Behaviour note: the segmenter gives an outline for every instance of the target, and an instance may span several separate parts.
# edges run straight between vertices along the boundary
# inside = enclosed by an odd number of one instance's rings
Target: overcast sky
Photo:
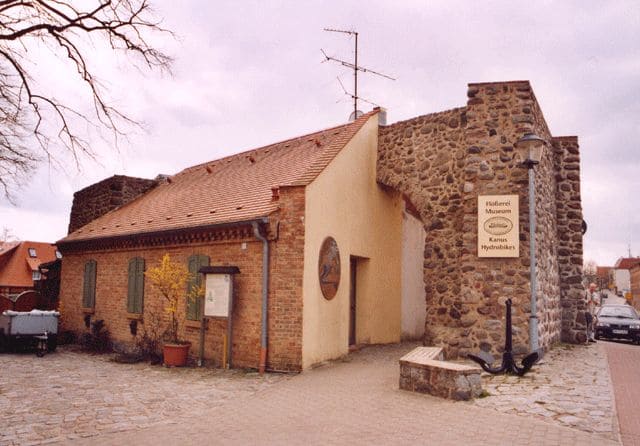
[[[177,33],[177,41],[158,37],[157,44],[176,58],[172,75],[142,74],[102,50],[99,42],[93,42],[103,81],[111,90],[114,104],[146,123],[146,131],[136,133],[116,151],[95,140],[94,145],[100,153],[99,162],[85,160],[79,172],[72,166],[60,170],[43,166],[17,194],[17,206],[0,198],[0,228],[8,228],[18,239],[53,242],[66,235],[73,192],[115,174],[152,178],[161,173],[173,174],[188,166],[345,122],[352,109],[351,101],[335,78],[340,77],[347,90],[353,90],[353,72],[332,62],[323,63],[322,48],[330,55],[352,61],[354,41],[349,36],[322,31],[326,27],[359,31],[359,65],[391,75],[396,81],[365,74],[359,76],[359,95],[388,109],[388,123],[466,105],[467,83],[529,79],[553,136],[578,135],[581,148],[582,204],[589,228],[585,238],[585,260],[593,259],[600,265],[612,265],[619,256],[640,256],[640,160],[640,1],[423,1],[247,2],[150,0],[166,27]],[[57,90],[72,92],[78,85],[70,82],[68,73],[43,56],[44,63]],[[360,108],[368,111],[372,106],[363,102]]]

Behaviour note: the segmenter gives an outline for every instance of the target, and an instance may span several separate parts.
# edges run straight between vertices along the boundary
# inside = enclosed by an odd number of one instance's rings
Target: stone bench
[[[439,397],[456,400],[468,400],[482,394],[481,368],[443,361],[442,349],[437,347],[417,347],[400,359],[400,374],[399,385],[400,389],[430,394]]]
[[[417,347],[410,352],[406,354],[400,359],[401,363],[404,362],[419,362],[427,360],[444,360],[443,351],[442,347]]]

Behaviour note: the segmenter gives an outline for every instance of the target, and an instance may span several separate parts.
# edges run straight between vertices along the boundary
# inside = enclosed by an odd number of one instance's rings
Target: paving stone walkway
[[[619,438],[612,384],[607,363],[607,357],[604,344],[600,342],[595,344],[585,345],[561,345],[548,352],[541,362],[523,377],[483,374],[483,386],[490,396],[473,401],[478,406],[494,409],[501,412],[523,415],[597,434],[605,438],[615,440]]]
[[[119,364],[110,361],[111,356],[95,356],[62,348],[57,352],[38,359],[34,354],[0,354],[0,446],[38,444],[93,437],[104,433],[140,429],[163,424],[190,420],[193,415],[231,399],[253,394],[291,376],[271,374],[261,377],[256,373],[194,368],[172,369],[144,364]]]

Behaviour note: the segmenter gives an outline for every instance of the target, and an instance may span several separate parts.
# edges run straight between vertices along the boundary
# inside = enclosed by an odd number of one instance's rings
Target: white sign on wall
[[[232,290],[231,283],[231,274],[206,274],[205,291],[205,302],[204,315],[211,317],[229,317],[229,304]]]
[[[496,258],[519,257],[519,195],[480,195],[478,199],[478,257],[491,257]]]

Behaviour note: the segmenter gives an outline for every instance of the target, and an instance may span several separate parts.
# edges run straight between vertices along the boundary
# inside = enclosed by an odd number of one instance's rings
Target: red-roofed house
[[[634,266],[638,264],[640,264],[640,258],[638,257],[629,257],[627,258],[619,258],[616,262],[614,266],[615,269],[624,269],[628,270],[632,268]]]
[[[48,243],[25,241],[0,243],[0,312],[10,308],[20,311],[28,311],[44,304],[39,298],[38,293],[34,292],[36,285],[42,278],[39,266],[44,263],[54,261],[58,258],[59,254],[55,245]]]
[[[145,283],[139,305],[128,305],[131,261],[139,263],[140,271],[158,262],[166,252],[196,273],[201,265],[238,266],[233,326],[233,365],[240,367],[258,367],[261,351],[261,311],[263,270],[269,277],[267,368],[274,370],[299,370],[321,361],[346,354],[350,344],[397,342],[401,336],[401,283],[402,227],[411,224],[420,234],[422,224],[413,217],[403,217],[404,201],[401,195],[376,183],[378,111],[363,115],[354,122],[188,168],[168,178],[141,196],[73,231],[57,244],[64,253],[61,289],[67,329],[83,330],[85,316],[104,320],[116,342],[134,342],[129,321],[136,320],[144,326],[150,306],[160,304],[159,296]],[[316,283],[320,247],[327,236],[336,240],[340,261],[340,282],[335,299],[324,299]],[[222,359],[222,339],[227,326],[225,320],[209,320],[205,342],[205,358],[218,362]],[[181,335],[197,347],[200,327],[199,306],[187,304],[181,317],[188,321]],[[423,301],[421,263],[423,239],[418,241],[416,285],[418,309]],[[424,331],[424,309],[408,315],[412,326]],[[268,265],[263,265],[264,242],[269,244]],[[93,295],[86,297],[86,282],[96,287]],[[355,278],[350,292],[350,276]]]

